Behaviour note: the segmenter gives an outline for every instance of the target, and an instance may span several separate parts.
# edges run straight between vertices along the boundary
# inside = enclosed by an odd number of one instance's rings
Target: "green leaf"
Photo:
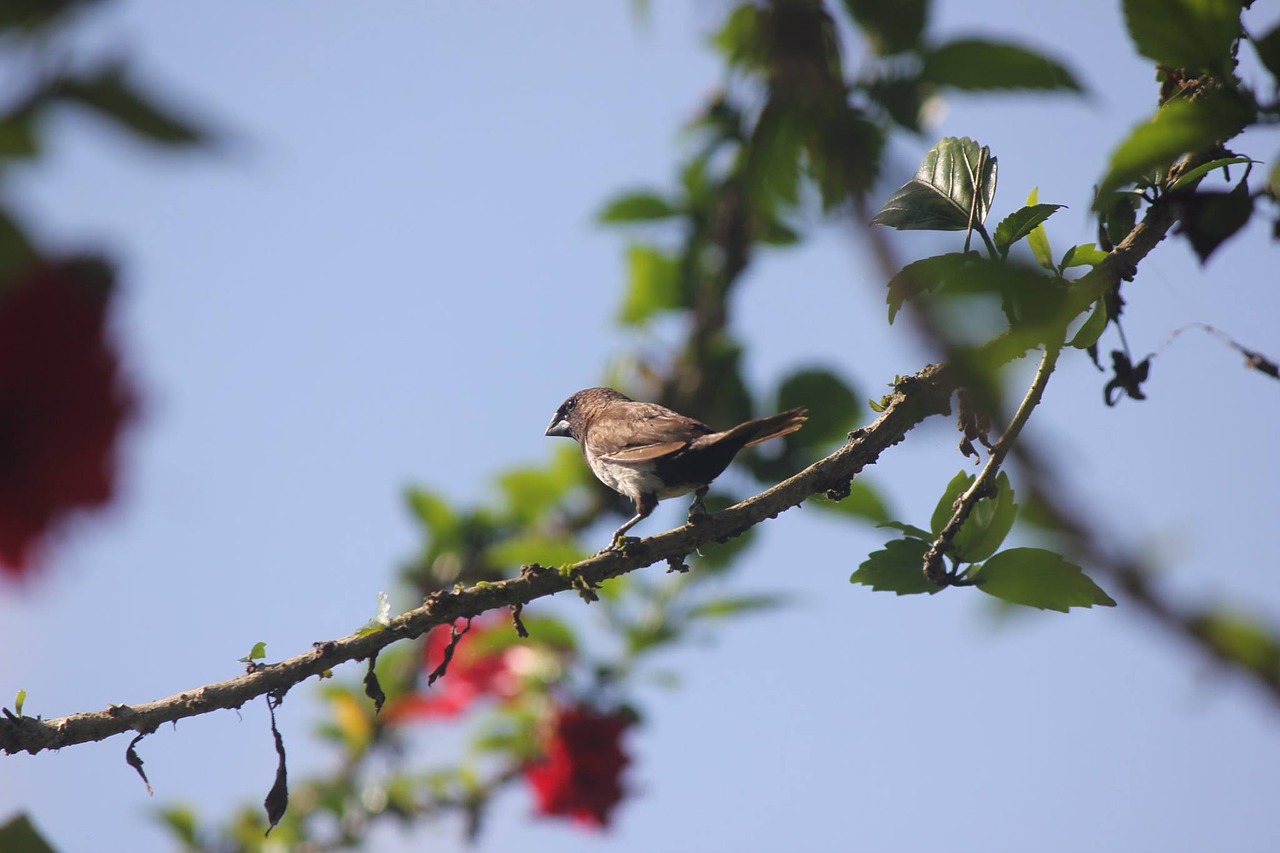
[[[641,191],[637,191],[615,197],[597,215],[597,220],[602,223],[615,223],[656,221],[680,215],[681,210],[657,194]]]
[[[1246,182],[1242,182],[1230,192],[1212,191],[1202,191],[1184,196],[1181,200],[1181,233],[1188,239],[1202,264],[1206,263],[1211,254],[1224,242],[1247,225],[1253,215],[1254,201]]]
[[[908,264],[889,280],[886,301],[889,307],[888,320],[892,324],[905,301],[923,292],[933,291],[949,280],[961,274],[962,270],[977,257],[975,253],[949,253],[922,259]]]
[[[794,446],[811,447],[845,439],[848,433],[856,424],[862,410],[859,395],[832,371],[820,368],[809,368],[796,371],[782,381],[777,394],[777,407],[779,411],[802,406],[808,408],[808,420],[800,431],[787,438]]]
[[[877,525],[878,528],[889,528],[898,530],[907,534],[908,537],[915,538],[927,541],[931,541],[934,537],[931,533],[913,525],[907,524],[903,522],[892,520],[887,520]]]
[[[190,807],[182,806],[171,806],[159,810],[157,814],[163,824],[168,827],[179,840],[190,850],[198,849],[198,834],[196,813]]]
[[[1256,118],[1256,107],[1240,96],[1218,91],[1193,100],[1181,99],[1168,102],[1148,121],[1136,126],[1112,154],[1109,171],[1101,182],[1100,194],[1104,194],[1124,184],[1138,181],[1155,168],[1166,166],[1185,153],[1203,150],[1233,137]]]
[[[456,514],[445,500],[435,493],[422,488],[415,487],[407,490],[406,497],[415,516],[432,535],[441,538],[447,537],[457,530],[459,521]]]
[[[54,849],[44,838],[26,814],[19,813],[0,827],[0,851],[7,853],[55,853]]]
[[[1059,267],[1060,272],[1068,268],[1083,266],[1093,267],[1105,260],[1109,253],[1100,249],[1093,243],[1076,245],[1066,251]]]
[[[917,47],[928,19],[929,0],[844,0],[845,8],[865,34],[873,50],[879,55],[886,56],[903,52]]]
[[[1220,609],[1200,614],[1192,621],[1193,630],[1221,655],[1260,673],[1273,677],[1280,673],[1280,643],[1266,624],[1251,615]]]
[[[117,123],[142,138],[161,144],[184,146],[206,141],[207,134],[190,122],[162,108],[136,90],[125,78],[122,67],[110,67],[99,72],[94,76],[66,77],[58,81],[54,91],[61,99],[80,104]]]
[[[974,39],[957,39],[926,50],[923,56],[922,79],[940,86],[947,86],[963,90],[1047,90],[1082,91],[1082,87],[1071,72],[1064,65],[1042,54],[1015,44]]]
[[[1067,345],[1080,349],[1087,349],[1096,343],[1105,329],[1108,321],[1108,317],[1104,298],[1099,298],[1094,305],[1093,311],[1070,340]]]
[[[582,459],[575,449],[565,448],[569,453],[556,454],[555,462],[549,466],[513,468],[499,475],[497,480],[504,497],[504,507],[506,515],[519,524],[528,524],[541,518],[580,483],[579,468]],[[563,464],[566,454],[571,462],[569,466]]]
[[[1031,249],[1036,260],[1043,267],[1051,271],[1055,269],[1052,253],[1045,228],[1042,223],[1037,223],[1030,231],[1027,236],[1028,244]],[[1038,187],[1032,189],[1027,198],[1026,206],[1032,208],[1039,207],[1038,200]]]
[[[693,606],[687,613],[689,618],[721,618],[776,609],[787,603],[788,599],[784,596],[776,594],[761,594],[755,595],[732,596],[710,600]]]
[[[1179,176],[1168,188],[1170,192],[1177,191],[1217,169],[1225,169],[1232,165],[1246,164],[1250,167],[1260,162],[1246,157],[1227,157],[1213,160],[1188,171]]]
[[[671,257],[650,246],[634,244],[627,250],[627,263],[629,272],[626,296],[619,315],[620,322],[627,325],[640,325],[659,311],[675,309],[681,307],[681,275],[679,259]]]
[[[1123,5],[1126,24],[1134,45],[1142,55],[1173,68],[1185,68],[1225,74],[1231,70],[1231,43],[1242,34],[1240,22],[1241,0],[1124,0]]]
[[[549,535],[545,533],[527,532],[504,540],[487,549],[486,556],[494,565],[517,566],[532,563],[536,563],[543,566],[557,566],[575,563],[590,555],[572,539],[561,535]]]
[[[799,201],[805,138],[804,130],[796,120],[794,115],[771,102],[762,112],[757,122],[746,150],[746,159],[743,169],[743,177],[751,198],[766,214],[780,207],[794,207]]]
[[[943,529],[949,521],[955,510],[954,505],[957,499],[972,486],[977,476],[961,471],[949,481],[932,514],[930,524],[932,534],[929,538],[936,537]]]
[[[25,689],[19,689],[16,694],[14,702],[14,712],[16,716],[21,717],[23,716],[23,710],[27,694]]]
[[[729,15],[723,27],[711,37],[710,41],[713,46],[722,52],[730,66],[755,64],[761,60],[760,12],[754,3],[747,2],[740,5]]]
[[[1080,567],[1065,560],[1062,556],[1048,550],[1036,548],[1013,548],[995,555],[985,562],[972,576],[978,580],[978,588],[985,593],[1009,602],[1042,609],[1066,612],[1072,607],[1115,606],[1116,602],[1089,578]]]
[[[827,498],[819,494],[810,499],[810,505],[829,512],[877,522],[885,522],[889,517],[889,511],[878,490],[859,479],[851,481],[849,495],[838,501]]]
[[[990,149],[968,138],[947,137],[943,139],[925,156],[914,178],[894,193],[872,220],[871,224],[885,225],[901,230],[966,230],[971,224],[975,227],[985,222],[993,200],[997,181],[997,157],[991,156]]]
[[[251,651],[245,656],[238,659],[239,662],[250,663],[255,661],[264,659],[266,644],[262,640],[253,645]]]
[[[884,549],[872,552],[868,557],[850,577],[850,583],[866,585],[877,591],[890,591],[900,595],[928,593],[932,595],[941,589],[923,576],[923,560],[930,543],[915,539],[900,539],[887,542]]]
[[[1030,204],[1008,215],[997,225],[992,240],[1002,255],[1007,254],[1009,248],[1020,240],[1028,236],[1039,226],[1057,211],[1066,206],[1057,204]]]
[[[996,478],[996,494],[979,499],[952,542],[952,548],[958,559],[968,563],[976,563],[986,559],[996,552],[1007,536],[1013,525],[1017,512],[1012,486],[1006,473],[1002,472]]]

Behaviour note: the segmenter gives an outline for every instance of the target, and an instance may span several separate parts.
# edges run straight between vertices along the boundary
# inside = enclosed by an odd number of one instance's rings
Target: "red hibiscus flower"
[[[106,334],[108,307],[113,290],[110,270],[101,261],[79,259],[40,265],[0,283],[0,568],[17,576],[30,570],[41,546],[74,510],[104,505],[113,497],[117,439],[135,411],[134,398],[120,374],[117,355]]]
[[[623,798],[624,790],[621,784],[621,773],[630,760],[621,747],[621,736],[634,722],[634,717],[626,711],[599,713],[584,706],[559,709],[553,724],[543,760],[526,767],[524,776],[534,790],[536,811],[542,815],[568,817],[580,823],[599,828],[607,827],[613,810]]]

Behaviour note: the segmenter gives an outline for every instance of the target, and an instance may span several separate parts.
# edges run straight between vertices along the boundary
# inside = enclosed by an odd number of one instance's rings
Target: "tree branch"
[[[6,708],[0,724],[0,749],[9,754],[24,751],[32,754],[103,739],[129,731],[151,734],[161,725],[223,709],[238,708],[260,695],[282,695],[301,682],[348,661],[367,659],[395,641],[419,637],[433,627],[501,607],[521,605],[570,589],[589,589],[600,582],[663,561],[680,561],[702,545],[735,537],[820,492],[834,498],[847,497],[850,480],[928,416],[950,413],[951,372],[935,364],[899,381],[879,419],[867,427],[854,431],[838,450],[783,482],[724,511],[631,545],[621,552],[606,552],[560,569],[527,564],[518,577],[494,583],[480,583],[466,589],[432,593],[421,606],[393,618],[384,630],[315,644],[314,650],[272,665],[257,665],[244,675],[139,705],[114,705],[100,711],[80,713],[49,720],[16,716]]]

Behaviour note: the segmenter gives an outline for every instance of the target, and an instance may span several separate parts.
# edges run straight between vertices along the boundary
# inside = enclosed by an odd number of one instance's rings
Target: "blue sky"
[[[0,697],[27,690],[27,712],[51,716],[156,698],[236,674],[238,658],[258,639],[280,658],[361,626],[418,540],[399,497],[408,483],[426,483],[466,502],[483,500],[499,467],[547,458],[546,419],[568,393],[593,383],[636,340],[614,326],[626,240],[592,225],[592,214],[618,189],[672,183],[680,129],[720,78],[703,40],[724,4],[657,4],[638,22],[629,3],[227,3],[120,0],[81,28],[85,47],[129,54],[154,89],[224,131],[225,143],[210,154],[175,154],[138,146],[91,119],[66,115],[53,126],[51,154],[13,177],[18,206],[52,246],[106,249],[120,260],[128,290],[118,329],[147,402],[145,421],[128,442],[124,495],[110,513],[77,526],[38,585],[0,590]],[[771,523],[735,579],[735,589],[793,591],[793,608],[735,623],[664,659],[680,689],[641,688],[647,724],[632,740],[631,798],[608,836],[536,819],[521,792],[500,799],[479,850],[854,850],[898,851],[1265,850],[1273,840],[1280,743],[1276,707],[1242,679],[1222,673],[1129,607],[998,619],[987,597],[956,590],[923,601],[849,586],[848,573],[886,537],[801,508]],[[1062,366],[1030,428],[1090,517],[1150,562],[1181,600],[1237,602],[1259,613],[1280,614],[1274,555],[1277,388],[1208,336],[1187,333],[1156,360],[1146,402],[1101,406],[1102,376],[1081,359]],[[897,140],[893,191],[936,137],[970,135],[1001,158],[996,215],[1015,209],[1035,185],[1042,200],[1070,205],[1049,223],[1055,247],[1093,240],[1088,197],[1113,145],[1156,98],[1152,71],[1124,39],[1116,3],[1004,0],[938,3],[937,36],[992,32],[1055,52],[1089,85],[1090,97],[953,98],[926,140]],[[152,801],[123,761],[124,739],[0,761],[0,812],[27,808],[61,851],[167,850],[147,810],[187,799],[213,819],[269,789],[275,761],[263,708],[258,704],[157,731],[140,750],[158,795]],[[766,384],[807,363],[835,364],[868,396],[926,361],[906,327],[885,328],[882,283],[853,224],[822,224],[804,249],[769,252],[745,280],[733,322],[751,344],[747,375]],[[1202,269],[1181,240],[1161,244],[1129,288],[1128,341],[1145,354],[1186,323],[1207,322],[1277,356],[1274,245],[1258,222]],[[948,424],[924,427],[869,471],[905,520],[922,523],[961,462]],[[307,736],[317,711],[306,685],[291,694],[281,717],[296,777],[331,760]],[[462,849],[457,826],[446,821],[410,836],[384,831],[378,849]],[[906,257],[954,249],[951,236],[899,240]],[[1243,149],[1270,159],[1280,146],[1274,132]],[[672,501],[643,532],[679,519]],[[581,601],[547,605],[580,616]]]

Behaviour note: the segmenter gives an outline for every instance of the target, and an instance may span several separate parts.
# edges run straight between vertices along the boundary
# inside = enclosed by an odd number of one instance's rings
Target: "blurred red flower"
[[[635,721],[634,716],[625,710],[602,714],[585,706],[559,709],[553,724],[543,759],[527,767],[523,774],[534,790],[536,811],[542,815],[568,817],[580,823],[600,828],[607,827],[613,810],[623,798],[624,790],[621,784],[621,775],[630,758],[621,749],[621,736]]]
[[[118,437],[135,412],[134,397],[121,375],[116,352],[106,335],[107,315],[113,290],[111,270],[99,260],[74,259],[32,267],[0,284],[0,564],[5,572],[20,576],[30,570],[43,543],[74,509],[102,506],[112,498]]]
[[[425,692],[411,694],[392,701],[384,714],[388,721],[394,723],[419,718],[456,716],[482,697],[511,698],[519,692],[521,680],[513,659],[522,653],[522,647],[510,647],[494,650],[484,641],[491,632],[510,630],[501,617],[495,614],[475,618],[471,629],[460,640],[444,675]],[[440,665],[451,638],[450,625],[440,625],[427,633],[423,648],[423,668],[428,675]]]

